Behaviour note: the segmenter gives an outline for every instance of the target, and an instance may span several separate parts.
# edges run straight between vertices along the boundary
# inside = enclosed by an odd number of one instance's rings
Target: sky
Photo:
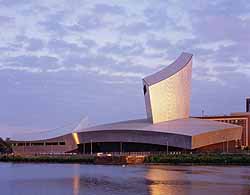
[[[71,130],[68,126],[79,123],[86,126],[123,120],[142,118],[146,117],[142,86],[142,77],[151,74],[173,62],[183,51],[194,54],[193,65],[191,109],[191,115],[198,116],[204,111],[205,115],[227,114],[238,111],[244,111],[245,97],[250,96],[250,0],[231,1],[227,0],[216,0],[212,1],[202,0],[142,0],[138,1],[130,0],[111,0],[107,1],[89,0],[0,0],[0,129],[0,137],[22,134],[27,135],[55,129],[61,133]]]

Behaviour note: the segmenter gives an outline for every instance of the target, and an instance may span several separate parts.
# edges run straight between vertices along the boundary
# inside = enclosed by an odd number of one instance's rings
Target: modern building
[[[208,120],[193,118],[189,118],[190,112],[191,78],[192,78],[192,55],[187,53],[182,53],[178,59],[170,65],[162,70],[143,79],[143,86],[147,119],[142,119],[125,121],[81,129],[80,131],[54,138],[29,141],[23,141],[11,140],[14,153],[26,153],[30,154],[39,153],[58,153],[73,152],[86,153],[109,152],[141,152],[164,151],[212,151],[217,152],[230,151],[234,151],[242,137],[242,127],[237,125]]]

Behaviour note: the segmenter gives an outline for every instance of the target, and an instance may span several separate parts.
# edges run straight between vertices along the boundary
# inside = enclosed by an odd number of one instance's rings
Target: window
[[[144,94],[144,96],[147,92],[147,88],[145,84],[143,88]]]
[[[43,146],[45,144],[41,142],[37,142],[35,143],[31,143],[31,146]]]
[[[58,145],[58,142],[46,142],[46,145]]]

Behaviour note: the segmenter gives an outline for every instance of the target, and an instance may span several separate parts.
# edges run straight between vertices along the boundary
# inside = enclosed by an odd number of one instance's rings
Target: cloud
[[[9,24],[14,22],[15,21],[13,17],[4,16],[0,16],[0,23],[2,26],[5,25],[9,25]]]
[[[156,8],[155,7],[153,8],[151,7],[144,10],[144,14],[146,18],[147,23],[151,26],[150,27],[155,29],[162,30],[168,27],[167,25],[171,25],[171,26],[175,25],[171,19],[169,17],[168,11],[166,5],[164,5]]]
[[[97,44],[94,40],[88,39],[83,39],[82,41],[83,45],[84,45],[89,48],[89,49],[97,46]]]
[[[8,67],[9,70],[11,68],[9,67],[14,67],[13,70],[17,69],[20,70],[27,70],[30,68],[41,69],[45,69],[51,67],[56,67],[58,64],[58,60],[56,57],[48,56],[39,56],[41,57],[26,55],[21,55],[19,56],[13,57],[9,57],[5,59],[2,66],[4,67]]]
[[[115,65],[116,61],[111,57],[106,56],[102,55],[91,55],[81,56],[73,54],[67,56],[62,63],[66,65],[68,65],[83,64],[85,66],[100,66],[100,67],[104,66],[108,67],[114,65]]]
[[[104,21],[103,18],[99,17],[100,16],[89,14],[91,15],[84,15],[79,17],[77,23],[73,25],[69,26],[69,29],[75,31],[79,31],[81,32],[94,30],[102,28],[106,25],[107,25],[107,22]]]
[[[100,4],[96,4],[94,7],[93,11],[98,14],[105,15],[105,14],[114,15],[125,15],[126,13],[126,12],[125,8],[120,6],[114,5]]]
[[[30,51],[35,51],[43,49],[44,45],[43,41],[39,39],[30,39],[28,43],[28,46],[25,48]]]
[[[153,48],[159,50],[165,50],[171,47],[171,45],[169,41],[165,39],[159,39],[152,37],[152,38],[147,40],[147,43],[146,43],[148,47]]]
[[[107,44],[99,49],[100,52],[107,54],[111,54],[121,56],[135,56],[142,55],[144,51],[144,49],[142,45],[138,43],[137,43],[122,45],[111,43],[107,43]]]
[[[18,1],[16,0],[12,0],[4,1],[6,0],[2,0],[0,1],[1,5],[3,5],[7,7],[10,6],[14,6],[14,7],[21,4],[26,3],[30,3],[30,0],[22,0]]]
[[[79,65],[74,68],[74,70],[80,71],[78,70],[90,72],[91,73],[95,73],[99,75],[109,76],[114,77],[121,77],[130,78],[128,77],[137,78],[141,78],[145,76],[144,74],[136,72],[125,72],[115,71],[111,69],[112,70],[105,69],[98,67],[92,67],[94,66],[86,68],[87,67]]]
[[[246,90],[241,90],[248,88],[250,75],[250,35],[249,11],[250,5],[249,0],[229,1],[220,0],[212,1],[205,1],[195,0],[191,3],[186,1],[162,0],[137,2],[121,1],[69,1],[63,0],[59,2],[55,0],[44,1],[16,0],[0,1],[0,23],[4,30],[0,34],[0,74],[1,88],[5,93],[0,93],[5,102],[0,102],[0,106],[3,110],[0,122],[11,124],[14,117],[17,122],[13,126],[22,124],[22,120],[30,122],[30,117],[35,111],[39,111],[39,116],[33,116],[34,126],[42,126],[46,124],[54,126],[67,120],[72,120],[82,113],[89,115],[93,122],[107,122],[117,119],[124,119],[136,117],[144,117],[144,108],[143,95],[141,91],[141,78],[169,64],[178,57],[181,52],[186,51],[194,54],[193,73],[193,82],[194,90],[192,102],[193,112],[199,113],[203,106],[210,113],[233,109],[240,108],[239,99],[247,94]],[[107,114],[106,110],[111,108],[115,101],[116,107]],[[235,91],[233,98],[228,98],[231,91]],[[35,101],[35,110],[28,104]],[[217,98],[224,106],[218,106]],[[12,104],[16,104],[12,107],[5,107]],[[29,107],[28,112],[22,111]],[[123,96],[126,101],[120,101]],[[225,93],[228,100],[225,100]],[[10,102],[9,97],[13,97]]]
[[[80,46],[76,43],[71,43],[61,39],[53,39],[55,40],[50,40],[47,45],[50,50],[57,53],[58,52],[65,52],[69,51],[73,53],[74,52],[86,52],[86,47],[84,46]]]
[[[146,22],[138,21],[139,22],[135,22],[120,26],[118,29],[123,33],[125,33],[131,36],[140,35],[146,33],[149,29],[150,31],[150,28]]]
[[[40,68],[31,67],[23,66],[18,66],[8,65],[10,66],[6,65],[8,66],[0,66],[0,70],[5,70],[20,71],[32,73],[42,73],[42,69]]]
[[[230,40],[219,40],[221,41],[211,42],[201,43],[196,45],[197,48],[201,49],[205,49],[212,50],[216,51],[222,47],[226,47],[231,46],[235,44],[236,43]]]
[[[45,21],[43,21],[39,22],[39,25],[43,27],[45,31],[47,31],[49,33],[59,34],[61,36],[66,34],[67,32],[67,31],[64,25],[57,21],[52,20],[48,19]]]

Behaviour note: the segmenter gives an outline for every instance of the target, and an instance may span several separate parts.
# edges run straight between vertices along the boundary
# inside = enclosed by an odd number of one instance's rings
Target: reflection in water
[[[151,181],[149,186],[149,190],[151,195],[158,195],[165,194],[170,195],[174,194],[183,195],[188,194],[187,188],[184,188],[185,184],[187,186],[191,186],[191,183],[187,178],[183,171],[172,170],[166,169],[163,167],[151,166],[148,170],[146,177]]]
[[[79,195],[80,189],[80,174],[79,176],[80,170],[80,165],[78,164],[74,164],[73,167],[74,165],[73,170],[74,168],[73,183],[73,195]]]
[[[130,166],[123,167],[119,166],[81,165],[77,164],[30,164],[0,163],[0,178],[1,194],[6,195],[32,195],[36,194],[43,195],[56,195],[54,194],[66,195],[70,194],[77,195],[155,195],[209,195],[213,194],[226,195],[250,195],[250,167],[246,167],[200,166]]]
[[[250,171],[250,167],[233,167],[197,166],[150,166],[148,169],[148,173],[146,176],[149,181],[149,190],[152,195],[159,195],[163,194],[176,195],[176,194],[181,195],[201,195],[199,194],[206,195],[216,194],[225,195],[250,195],[250,177],[246,177],[248,171]]]

